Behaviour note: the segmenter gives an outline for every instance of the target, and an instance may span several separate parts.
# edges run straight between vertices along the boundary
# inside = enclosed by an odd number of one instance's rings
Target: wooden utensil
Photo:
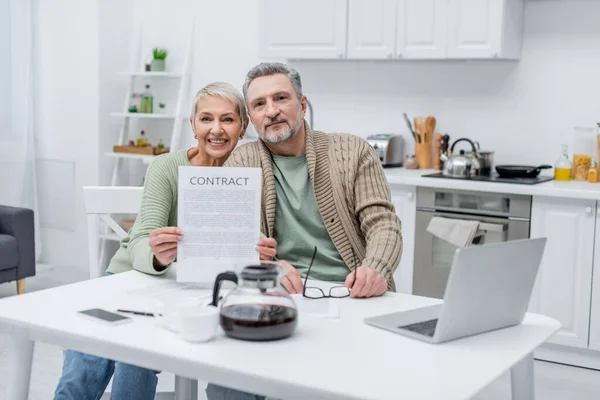
[[[417,136],[419,140],[417,141],[420,143],[424,143],[425,141],[425,117],[414,117],[414,125],[415,133]]]
[[[438,133],[435,136],[434,158],[434,169],[439,171],[440,169],[441,171],[441,158],[440,160],[441,153],[442,139],[442,135]]]

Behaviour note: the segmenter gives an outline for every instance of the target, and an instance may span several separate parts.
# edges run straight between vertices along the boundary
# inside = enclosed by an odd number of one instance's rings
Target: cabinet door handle
[[[586,213],[591,215],[592,213],[592,207],[586,207],[585,210]]]
[[[413,197],[413,193],[411,192],[410,191],[407,195],[408,199],[412,199]]]

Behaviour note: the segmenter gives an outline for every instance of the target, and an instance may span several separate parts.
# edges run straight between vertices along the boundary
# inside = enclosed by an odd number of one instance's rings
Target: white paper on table
[[[293,294],[291,295],[298,309],[298,312],[324,318],[339,318],[339,299],[331,298],[310,299],[305,297],[301,294]]]
[[[225,271],[238,271],[249,263],[259,262],[259,255],[255,249],[256,243],[260,237],[260,223],[262,172],[261,168],[241,168],[180,166],[178,181],[178,227],[183,231],[183,241],[177,246],[177,282],[193,282],[208,283],[213,282],[218,274]]]

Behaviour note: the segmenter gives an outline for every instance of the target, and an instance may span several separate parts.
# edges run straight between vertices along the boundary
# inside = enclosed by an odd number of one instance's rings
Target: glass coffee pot
[[[218,275],[214,284],[212,306],[218,306],[220,288],[223,281],[232,281],[238,285],[222,300],[220,308],[220,325],[227,336],[238,339],[253,341],[265,341],[282,339],[292,335],[297,325],[298,319],[297,308],[292,298],[280,284],[280,280],[285,274],[285,270],[278,262],[262,261],[255,264],[246,266],[239,275],[233,272],[225,272]]]

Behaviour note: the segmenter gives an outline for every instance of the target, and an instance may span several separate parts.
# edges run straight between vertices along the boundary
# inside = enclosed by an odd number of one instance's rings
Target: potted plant
[[[164,114],[166,111],[166,104],[162,102],[160,102],[159,105],[159,113]]]
[[[153,58],[151,62],[151,70],[157,72],[164,72],[165,70],[165,60],[168,54],[168,50],[161,48],[154,48],[153,51]]]

